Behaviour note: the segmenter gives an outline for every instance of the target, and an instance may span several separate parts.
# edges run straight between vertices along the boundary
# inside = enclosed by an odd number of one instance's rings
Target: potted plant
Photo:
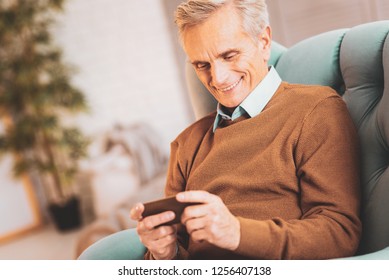
[[[55,13],[63,8],[63,0],[6,0],[0,2],[0,117],[5,124],[6,130],[0,137],[0,153],[12,152],[15,156],[13,169],[15,177],[27,173],[39,176],[49,207],[58,229],[68,229],[79,225],[78,202],[74,185],[74,180],[77,169],[77,161],[86,155],[88,141],[77,128],[63,125],[63,120],[68,119],[71,113],[85,111],[87,107],[84,95],[71,84],[71,68],[63,62],[60,49],[54,45],[49,31]],[[72,213],[78,216],[68,218]]]

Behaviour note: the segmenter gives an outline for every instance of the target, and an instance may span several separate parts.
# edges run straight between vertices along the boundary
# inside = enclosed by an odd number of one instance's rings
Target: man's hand
[[[139,236],[141,241],[148,249],[154,258],[159,260],[166,259],[173,259],[177,252],[177,240],[176,231],[177,231],[175,226],[158,226],[174,219],[174,212],[168,211],[155,215],[147,217],[143,219],[142,214],[144,210],[144,204],[138,203],[132,208],[130,213],[131,219],[138,221],[137,228],[137,232]]]
[[[181,221],[186,227],[187,231],[193,240],[199,242],[206,240],[208,242],[224,249],[234,250],[239,246],[240,238],[240,224],[237,218],[230,212],[221,199],[217,196],[204,191],[188,191],[177,194],[176,199],[181,202],[197,202],[202,204],[186,207],[182,216]]]

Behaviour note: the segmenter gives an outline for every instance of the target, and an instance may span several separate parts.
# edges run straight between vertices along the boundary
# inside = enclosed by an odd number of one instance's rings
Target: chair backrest
[[[389,246],[389,173],[388,169],[389,159],[389,21],[380,21],[361,25],[348,29],[337,30],[321,34],[302,41],[288,49],[274,42],[272,46],[272,56],[268,64],[274,65],[283,80],[292,83],[316,84],[332,86],[344,99],[359,133],[361,146],[361,176],[363,200],[362,205],[363,236],[358,254],[373,252],[383,248]],[[196,117],[199,118],[216,109],[216,102],[211,95],[197,78],[192,67],[187,66],[187,85]]]
[[[389,245],[389,172],[388,168],[389,162],[389,32],[389,20],[362,25],[354,28],[347,32],[343,41],[340,53],[340,65],[343,78],[346,86],[346,90],[343,96],[354,122],[358,128],[361,143],[362,163],[362,172],[361,176],[363,191],[362,215],[363,221],[363,238],[360,248],[361,252],[371,252]]]

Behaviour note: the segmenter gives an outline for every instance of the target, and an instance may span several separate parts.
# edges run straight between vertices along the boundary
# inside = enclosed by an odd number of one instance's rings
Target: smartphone
[[[200,204],[201,203],[184,203],[177,201],[175,196],[165,198],[145,203],[144,204],[144,211],[142,215],[144,217],[145,217],[158,214],[167,211],[172,211],[175,213],[175,217],[173,220],[163,224],[161,225],[171,225],[176,224],[181,222],[181,216],[185,208],[188,206]]]

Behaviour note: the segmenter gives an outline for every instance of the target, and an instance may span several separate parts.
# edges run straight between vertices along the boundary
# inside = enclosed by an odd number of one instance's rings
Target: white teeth
[[[239,80],[230,86],[226,88],[221,89],[219,90],[223,92],[228,91],[232,89],[238,85],[241,79],[239,79]]]

